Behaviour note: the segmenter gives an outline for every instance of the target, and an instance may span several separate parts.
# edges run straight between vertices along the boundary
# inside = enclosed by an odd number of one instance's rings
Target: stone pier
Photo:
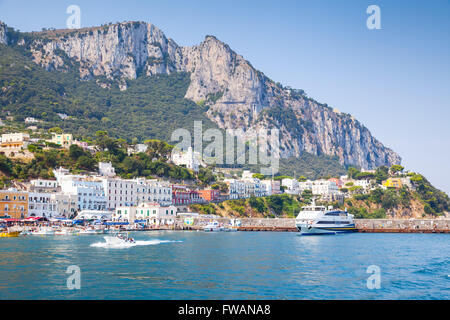
[[[450,219],[406,219],[402,220],[378,219],[355,219],[355,224],[359,232],[368,233],[390,233],[450,233]],[[291,218],[240,218],[241,223],[238,229],[242,231],[293,231],[297,231],[295,227],[295,219]],[[177,218],[175,225],[175,229],[180,230],[196,230],[201,229],[212,221],[216,221],[223,225],[230,225],[231,218],[217,218],[195,217],[192,225],[186,225],[183,218]]]

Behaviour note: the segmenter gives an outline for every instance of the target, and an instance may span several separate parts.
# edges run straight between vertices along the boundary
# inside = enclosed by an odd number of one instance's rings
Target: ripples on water
[[[247,232],[225,233],[183,232],[139,232],[132,235],[137,241],[136,245],[118,250],[104,247],[103,237],[94,235],[74,236],[3,238],[0,242],[0,299],[450,299],[450,237],[444,234],[355,234],[332,236],[302,237],[295,233],[255,233]],[[78,265],[81,270],[81,290],[67,290],[66,285],[66,268],[71,265]],[[365,272],[370,264],[381,267],[381,290],[369,290],[366,286],[367,278],[371,275]]]

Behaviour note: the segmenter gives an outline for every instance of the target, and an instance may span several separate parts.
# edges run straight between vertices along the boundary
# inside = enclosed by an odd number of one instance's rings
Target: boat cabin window
[[[332,211],[334,212],[329,212],[324,215],[328,216],[335,216],[346,215],[346,213],[341,211]]]

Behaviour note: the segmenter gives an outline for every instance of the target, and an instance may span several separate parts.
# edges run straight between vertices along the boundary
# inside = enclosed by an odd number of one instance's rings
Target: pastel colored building
[[[207,202],[212,202],[220,200],[220,191],[218,190],[210,189],[206,189],[204,190],[199,190],[198,192],[199,196],[205,200]]]
[[[18,191],[14,189],[7,190],[0,190],[0,217],[9,217],[17,219],[22,219],[28,217],[28,192]]]
[[[1,139],[1,146],[0,151],[2,151],[6,153],[9,152],[19,151],[27,147],[28,143],[29,143],[30,137],[28,134],[24,133],[9,133],[7,134],[2,134]]]
[[[63,147],[68,148],[73,144],[73,138],[72,134],[62,134],[52,133],[52,139],[48,141]]]
[[[401,178],[390,178],[386,180],[381,184],[387,188],[396,188],[398,189],[402,188],[403,185],[402,180]]]

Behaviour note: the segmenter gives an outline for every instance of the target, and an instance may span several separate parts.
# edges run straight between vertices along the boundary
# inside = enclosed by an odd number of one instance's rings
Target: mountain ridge
[[[111,81],[116,81],[122,90],[127,90],[127,80],[145,76],[151,77],[160,74],[168,74],[186,72],[190,74],[190,82],[185,98],[207,107],[206,116],[220,127],[238,129],[279,128],[281,133],[280,142],[281,148],[280,153],[283,158],[298,157],[304,152],[319,155],[337,156],[342,164],[370,169],[383,165],[397,164],[401,162],[400,156],[373,137],[368,129],[350,115],[337,111],[306,96],[303,91],[284,87],[277,84],[251,65],[248,61],[214,36],[207,36],[200,44],[190,47],[180,47],[155,26],[145,22],[127,22],[77,30],[57,30],[9,35],[6,26],[0,28],[0,41],[24,47],[31,53],[34,62],[50,71],[60,71],[64,72],[76,65],[81,79],[88,80],[96,79],[100,86],[107,87]],[[103,77],[106,81],[99,81],[98,77]]]

